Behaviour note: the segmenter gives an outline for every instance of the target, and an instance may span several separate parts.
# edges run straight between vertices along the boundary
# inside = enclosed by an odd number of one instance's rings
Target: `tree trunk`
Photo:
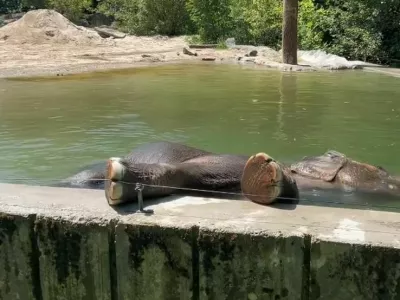
[[[283,63],[297,65],[297,57],[298,35],[297,22],[298,16],[298,0],[283,0],[283,24],[282,47]]]

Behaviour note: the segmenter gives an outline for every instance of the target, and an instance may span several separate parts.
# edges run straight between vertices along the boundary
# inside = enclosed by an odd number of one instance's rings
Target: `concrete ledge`
[[[171,197],[148,203],[154,211],[153,215],[137,214],[135,204],[113,209],[107,205],[103,191],[0,184],[0,264],[0,299],[133,299],[256,299],[375,299],[400,299],[400,218],[398,213],[301,205],[265,207],[247,201],[184,197]]]

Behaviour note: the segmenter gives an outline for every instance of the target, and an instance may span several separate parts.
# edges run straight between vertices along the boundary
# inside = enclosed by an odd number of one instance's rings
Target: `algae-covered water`
[[[277,71],[236,66],[218,65],[189,65],[179,64],[106,73],[61,77],[50,79],[0,80],[0,181],[26,183],[63,178],[70,175],[86,164],[113,156],[123,155],[138,144],[160,140],[177,141],[216,152],[252,154],[263,151],[283,161],[293,161],[307,155],[318,155],[329,149],[340,151],[356,159],[383,166],[391,172],[400,173],[400,79],[381,74],[358,71],[297,73],[282,73]]]

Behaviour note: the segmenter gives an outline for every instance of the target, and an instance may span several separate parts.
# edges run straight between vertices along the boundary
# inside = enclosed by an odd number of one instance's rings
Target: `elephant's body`
[[[131,165],[142,166],[142,170],[151,166],[158,170],[158,165],[163,165],[178,166],[185,171],[186,181],[185,187],[195,189],[240,192],[240,182],[242,170],[249,156],[241,155],[217,154],[205,151],[178,143],[166,142],[156,142],[138,146],[122,159]],[[69,187],[97,189],[103,189],[105,180],[106,162],[101,162],[89,166],[81,170],[76,174],[59,183],[58,186]],[[162,182],[163,186],[180,186],[179,181]]]
[[[193,194],[211,194],[210,191],[239,193],[243,192],[242,180],[246,179],[257,180],[256,172],[261,172],[259,185],[265,188],[274,181],[277,175],[276,171],[273,178],[264,176],[262,172],[271,171],[266,169],[255,170],[254,175],[243,171],[249,169],[249,161],[256,156],[220,154],[205,151],[177,143],[165,142],[158,142],[139,146],[117,162],[117,169],[122,167],[124,171],[118,175],[118,181],[124,184],[123,193],[131,198],[135,196],[135,183],[142,183],[146,185],[144,192],[144,197],[151,197],[164,196],[176,193]],[[295,190],[301,191],[310,188],[335,189],[347,189],[395,195],[400,195],[400,181],[381,168],[355,161],[338,152],[329,151],[320,156],[308,157],[287,167],[277,162],[275,167],[283,171],[283,179],[274,182],[280,183],[278,195],[281,197],[297,198],[298,194]],[[106,162],[94,164],[62,182],[57,186],[107,189],[105,183],[111,167]],[[122,195],[122,186],[118,192]],[[272,176],[270,172],[266,175]],[[192,190],[203,190],[196,192]],[[272,159],[267,160],[268,164]]]

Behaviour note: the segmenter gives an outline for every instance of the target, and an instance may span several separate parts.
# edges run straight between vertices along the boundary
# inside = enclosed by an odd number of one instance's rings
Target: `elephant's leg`
[[[244,196],[254,202],[261,204],[270,204],[274,202],[279,198],[288,198],[297,199],[299,195],[296,182],[290,174],[290,170],[286,168],[265,153],[259,153],[249,158],[244,168],[241,183],[241,188]]]
[[[175,165],[156,163],[151,164],[141,163],[135,163],[119,158],[110,158],[107,164],[105,190],[107,200],[110,205],[116,205],[127,202],[131,202],[137,200],[136,183],[140,183],[145,185],[142,191],[143,198],[149,198],[167,196],[177,191],[173,187],[182,187],[184,180],[184,176],[182,176],[181,172]]]
[[[189,160],[183,163],[171,164],[151,164],[135,163],[129,160],[115,159],[110,159],[108,165],[106,177],[106,196],[110,205],[116,205],[120,203],[136,200],[137,194],[135,187],[137,182],[145,184],[144,190],[142,192],[144,198],[168,196],[172,194],[199,195],[212,197],[213,196],[219,197],[228,196],[235,199],[235,194],[240,195],[240,183],[243,167],[248,158],[226,155],[208,155]]]

